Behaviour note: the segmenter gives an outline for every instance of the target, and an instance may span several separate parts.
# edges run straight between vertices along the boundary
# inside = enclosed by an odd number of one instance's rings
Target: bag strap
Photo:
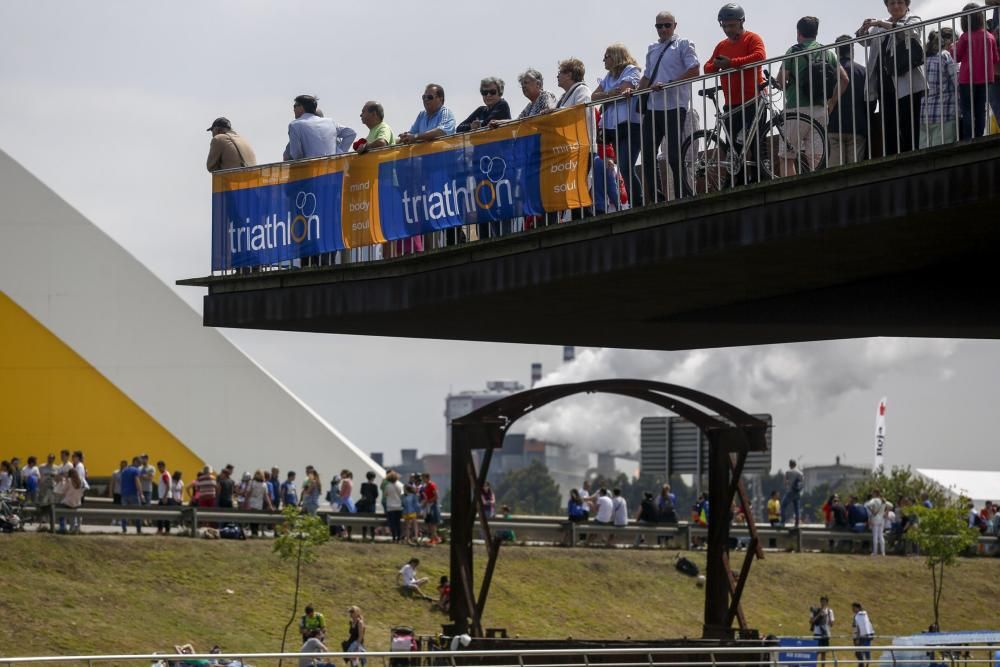
[[[650,78],[650,86],[655,82],[656,75],[663,58],[670,47],[676,40],[676,36],[669,41],[665,44],[655,64],[652,72]]]
[[[226,133],[232,144],[237,152],[240,159],[240,166],[245,167],[247,166],[246,162],[237,144],[233,138],[229,133]]]
[[[564,92],[557,105],[557,107],[561,108],[563,103],[568,99],[579,86],[583,84],[583,82],[576,82],[571,88]]]

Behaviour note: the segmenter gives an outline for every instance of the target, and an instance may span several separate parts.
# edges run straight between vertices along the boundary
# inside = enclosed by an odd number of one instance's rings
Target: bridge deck
[[[993,255],[1000,239],[1000,136],[818,172],[814,174],[528,232],[524,234],[370,264],[186,280],[179,284],[209,286],[203,314],[205,325],[387,336],[658,349],[679,349],[885,335],[1000,338],[1000,312],[994,292]]]

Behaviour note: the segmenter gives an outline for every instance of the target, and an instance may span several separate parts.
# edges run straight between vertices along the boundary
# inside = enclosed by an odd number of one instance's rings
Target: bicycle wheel
[[[760,163],[761,175],[771,178],[781,175],[779,166],[784,160],[794,163],[795,173],[809,173],[825,167],[827,163],[827,149],[826,130],[817,120],[803,113],[792,112],[783,114],[769,121],[762,134]]]
[[[713,130],[700,130],[695,132],[682,143],[681,150],[683,162],[681,180],[684,196],[716,192],[729,187],[731,177],[730,150],[728,144],[720,140],[717,132]]]

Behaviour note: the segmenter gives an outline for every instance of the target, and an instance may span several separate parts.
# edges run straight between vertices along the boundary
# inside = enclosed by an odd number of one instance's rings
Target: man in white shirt
[[[293,110],[296,118],[289,123],[288,130],[289,143],[283,156],[285,160],[295,160],[340,154],[350,151],[357,133],[351,128],[340,126],[332,119],[316,115],[318,98],[308,95],[300,95],[294,99]]]
[[[614,514],[613,502],[608,493],[607,489],[602,487],[599,490],[594,500],[595,509],[594,522],[598,525],[611,525],[613,520]],[[592,545],[598,538],[597,533],[591,533],[588,537],[587,543]]]
[[[873,626],[869,618],[867,613],[859,602],[853,602],[852,607],[854,615],[852,623],[853,635],[853,641],[855,646],[862,649],[855,651],[858,667],[867,667],[871,658],[870,646],[875,633]]]

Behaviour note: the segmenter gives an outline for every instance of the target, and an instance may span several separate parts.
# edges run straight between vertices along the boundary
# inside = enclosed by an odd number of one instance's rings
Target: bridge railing
[[[991,131],[990,108],[1000,117],[1000,83],[975,83],[989,68],[989,49],[977,47],[960,67],[946,39],[966,32],[969,40],[986,40],[986,30],[970,31],[990,11],[980,8],[898,26],[872,25],[865,34],[831,45],[768,58],[743,67],[710,73],[646,90],[608,97],[586,104],[588,147],[585,154],[590,206],[476,223],[273,263],[245,263],[212,272],[214,276],[341,266],[400,258],[453,246],[519,235],[540,228],[709,195],[731,189],[971,139]],[[318,159],[330,161],[362,159],[354,155]],[[287,162],[273,167],[272,174],[287,173]],[[470,132],[470,137],[490,130]]]
[[[352,660],[365,660],[372,664],[413,667],[432,666],[466,667],[488,665],[492,667],[591,667],[596,664],[605,667],[784,667],[837,667],[843,664],[919,667],[994,666],[1000,644],[996,642],[933,644],[929,634],[927,646],[886,645],[892,638],[876,637],[865,645],[850,645],[850,640],[837,639],[837,645],[821,648],[807,640],[778,647],[777,641],[741,640],[738,645],[712,646],[694,639],[687,646],[678,641],[607,640],[582,642],[587,647],[550,649],[484,650],[476,648],[477,640],[471,640],[468,648],[457,650],[461,638],[439,635],[432,639],[441,650],[341,652],[245,652],[170,654],[143,654],[0,657],[0,665],[14,666],[67,664],[100,667],[107,665],[138,665],[160,667],[186,667],[206,664],[210,667],[261,667],[285,662],[320,666],[350,664]]]

